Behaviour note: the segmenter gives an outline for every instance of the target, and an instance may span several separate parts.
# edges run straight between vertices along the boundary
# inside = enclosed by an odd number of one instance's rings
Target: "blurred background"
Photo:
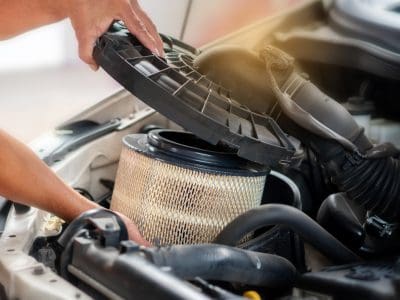
[[[41,134],[120,89],[119,85],[101,70],[95,73],[78,59],[77,44],[69,21],[65,20],[56,24],[43,27],[6,41],[0,41],[0,127],[25,142],[29,142]],[[302,0],[220,0],[216,1],[192,0],[171,0],[167,1],[151,0],[141,0],[141,5],[148,13],[156,24],[160,32],[171,35],[197,47],[201,46],[237,29],[288,7]]]

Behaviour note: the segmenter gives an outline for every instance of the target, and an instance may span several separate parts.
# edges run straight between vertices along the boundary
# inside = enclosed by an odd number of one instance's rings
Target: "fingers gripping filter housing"
[[[118,170],[111,208],[125,214],[135,222],[143,236],[149,241],[164,244],[191,244],[211,242],[226,225],[237,216],[260,204],[266,177],[268,170],[238,157],[233,151],[221,146],[213,146],[199,139],[191,133],[163,130],[149,132],[149,135],[138,134],[125,137],[123,141],[123,147]]]

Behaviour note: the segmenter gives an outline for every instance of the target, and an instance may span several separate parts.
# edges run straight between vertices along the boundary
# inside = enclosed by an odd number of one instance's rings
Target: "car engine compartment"
[[[83,195],[105,208],[86,212],[69,224],[49,213],[3,200],[1,208],[0,273],[4,297],[23,299],[41,299],[45,296],[57,299],[128,299],[132,298],[179,299],[398,299],[400,294],[400,250],[398,221],[400,212],[400,108],[398,101],[400,90],[400,55],[396,39],[400,31],[399,7],[392,1],[352,1],[334,1],[325,7],[321,1],[308,1],[291,10],[248,27],[201,49],[196,49],[171,37],[163,36],[166,58],[156,57],[136,40],[121,23],[116,22],[97,43],[94,56],[99,65],[126,89],[113,95],[34,142],[32,146],[41,158],[61,177]],[[131,218],[152,247],[143,247],[129,240],[124,223],[110,208]]]

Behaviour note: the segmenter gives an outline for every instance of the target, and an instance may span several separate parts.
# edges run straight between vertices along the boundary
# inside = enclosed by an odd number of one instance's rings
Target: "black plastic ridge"
[[[123,145],[129,149],[151,158],[181,167],[192,170],[227,176],[257,177],[267,175],[270,170],[267,166],[257,164],[245,159],[240,158],[232,151],[221,145],[214,146],[198,138],[194,135],[190,133],[170,130],[153,130],[148,135],[142,134],[134,134],[123,137]]]
[[[255,113],[230,98],[229,91],[214,83],[198,72],[191,66],[195,49],[182,43],[163,37],[166,44],[166,60],[156,56],[142,46],[138,40],[119,24],[115,24],[111,29],[98,40],[94,52],[94,58],[100,66],[130,92],[148,105],[202,139],[214,145],[221,142],[237,150],[238,156],[254,162],[272,167],[290,162],[295,150],[285,134],[271,117]]]

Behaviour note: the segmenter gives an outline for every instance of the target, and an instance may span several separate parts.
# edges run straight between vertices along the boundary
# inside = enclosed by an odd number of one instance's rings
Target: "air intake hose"
[[[231,90],[233,98],[244,105],[249,104],[251,109],[272,116],[286,132],[297,138],[314,151],[339,191],[347,193],[348,197],[367,209],[370,215],[376,215],[385,222],[396,224],[400,216],[400,163],[394,156],[396,150],[390,145],[373,146],[353,117],[337,102],[322,92],[313,84],[294,71],[294,59],[282,51],[271,46],[266,47],[258,54],[240,47],[229,46],[212,49],[200,55],[195,61],[195,65],[199,71],[218,83]],[[253,100],[246,101],[251,96]],[[248,80],[249,75],[253,80]]]
[[[357,152],[349,152],[342,149],[335,154],[328,160],[324,161],[323,163],[330,176],[333,183],[338,187],[339,191],[346,192],[348,197],[369,211],[369,216],[377,216],[390,227],[390,231],[384,232],[380,232],[379,235],[391,235],[396,223],[398,223],[400,211],[400,161],[393,156],[397,151],[392,144],[384,144],[374,147],[363,155]]]
[[[222,232],[217,236],[214,242],[220,244],[231,246],[236,246],[244,236],[258,229],[269,226],[278,225],[282,225],[291,229],[295,232],[311,245],[336,263],[344,264],[358,261],[361,259],[312,219],[301,211],[290,206],[277,204],[267,204],[248,211],[238,217],[226,226]]]
[[[238,283],[275,288],[279,288],[291,286],[294,282],[296,274],[296,269],[289,261],[276,255],[254,252],[226,246],[209,244],[201,244],[197,245],[177,245],[169,247],[149,248],[143,250],[154,264],[160,267],[170,267],[172,271],[176,276],[189,280],[199,277],[208,280],[214,280]]]

